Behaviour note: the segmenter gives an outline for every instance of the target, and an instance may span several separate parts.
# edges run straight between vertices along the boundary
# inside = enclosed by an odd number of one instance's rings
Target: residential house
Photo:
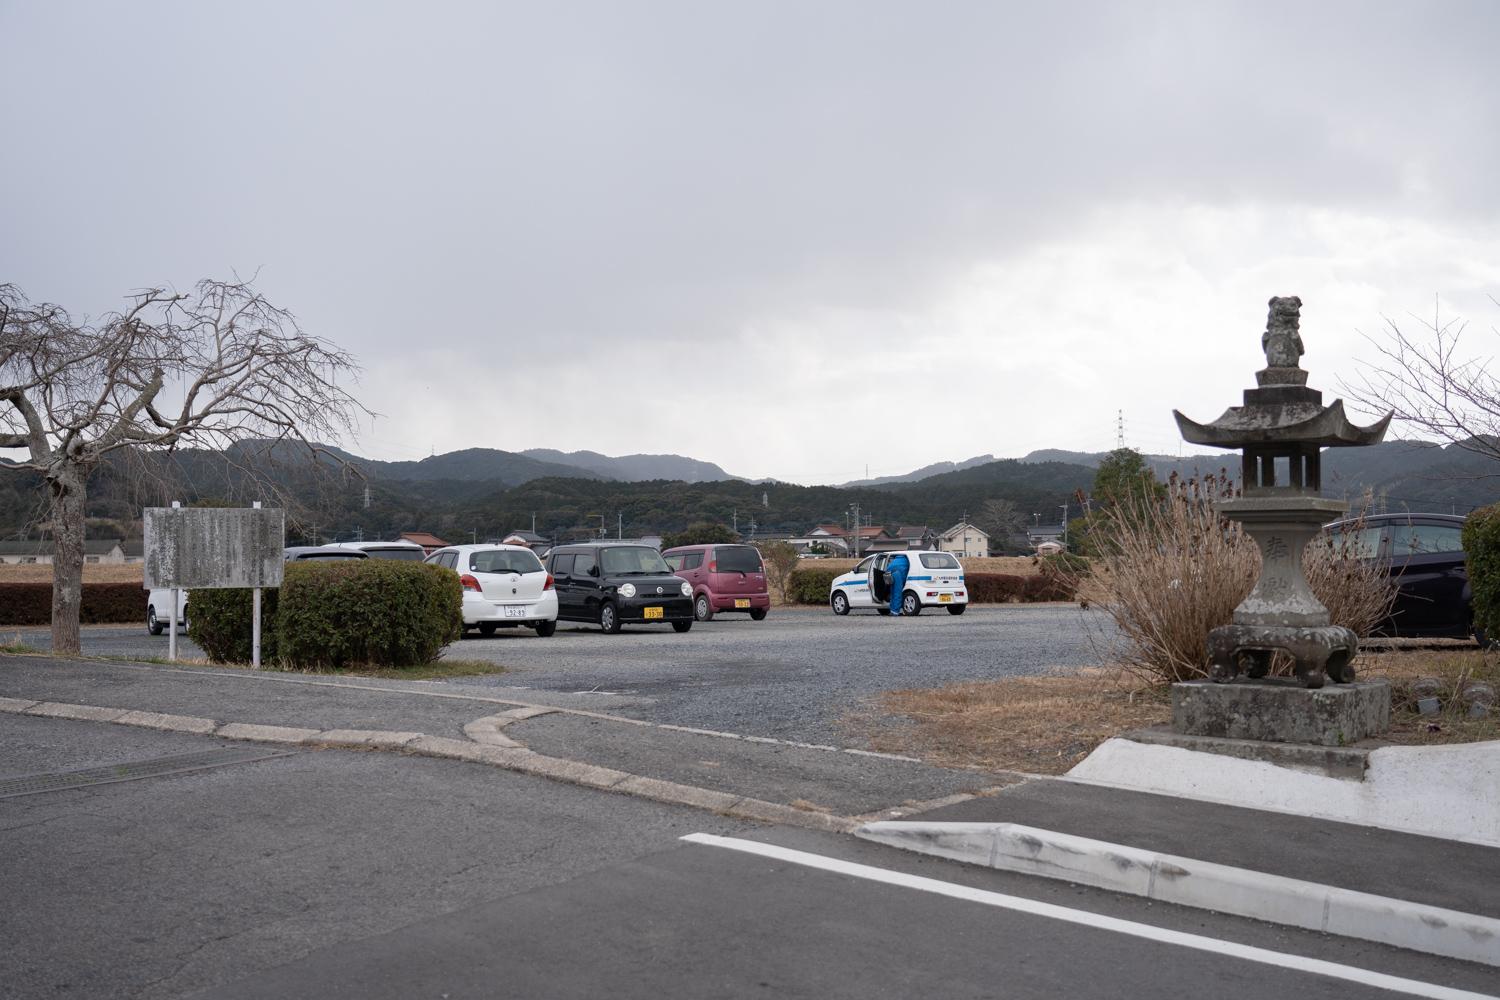
[[[963,558],[982,557],[989,554],[989,534],[964,520],[938,535],[937,548]]]
[[[421,546],[429,556],[432,552],[451,544],[430,533],[418,531],[403,532],[398,536],[400,540],[410,542]]]
[[[1036,525],[1026,528],[1027,542],[1038,555],[1054,554],[1065,550],[1064,536],[1066,529],[1065,523],[1057,525]],[[1043,546],[1047,546],[1047,551],[1043,551]]]
[[[51,540],[30,540],[26,541],[0,541],[0,563],[53,565],[55,554],[55,543]],[[125,543],[118,539],[86,539],[84,543],[84,560],[86,564],[122,564],[126,562]]]
[[[883,552],[931,549],[936,547],[938,536],[933,530],[926,526],[902,525],[893,525],[876,530],[868,542],[862,545],[862,551],[873,552]]]

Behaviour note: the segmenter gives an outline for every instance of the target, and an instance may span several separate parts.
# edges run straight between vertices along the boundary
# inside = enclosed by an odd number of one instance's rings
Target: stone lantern
[[[1320,458],[1321,448],[1371,445],[1382,441],[1392,414],[1367,428],[1353,425],[1345,416],[1342,399],[1324,407],[1321,392],[1306,386],[1307,372],[1299,367],[1303,346],[1299,331],[1300,298],[1271,298],[1267,328],[1262,340],[1267,368],[1256,373],[1258,388],[1244,390],[1244,406],[1232,407],[1211,423],[1201,425],[1174,411],[1182,437],[1189,443],[1242,450],[1241,496],[1219,503],[1221,513],[1241,525],[1261,550],[1262,568],[1253,590],[1234,611],[1232,623],[1209,634],[1210,678],[1223,683],[1244,672],[1251,678],[1265,677],[1275,651],[1288,652],[1295,664],[1295,674],[1305,688],[1321,688],[1328,678],[1339,684],[1353,681],[1357,636],[1348,628],[1330,624],[1329,613],[1309,587],[1303,569],[1303,549],[1325,524],[1348,510],[1348,504],[1321,496]]]

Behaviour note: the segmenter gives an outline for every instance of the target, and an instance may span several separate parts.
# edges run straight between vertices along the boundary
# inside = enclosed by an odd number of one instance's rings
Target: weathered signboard
[[[283,509],[240,508],[144,508],[144,586],[149,589],[259,588],[279,586],[283,578],[285,522]]]

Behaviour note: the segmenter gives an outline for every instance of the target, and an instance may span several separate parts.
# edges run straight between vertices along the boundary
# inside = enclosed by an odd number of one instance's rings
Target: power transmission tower
[[[363,508],[368,509],[371,505],[371,492],[369,487],[367,484],[363,490]]]
[[[1125,448],[1125,424],[1123,416],[1123,409],[1117,411],[1116,430],[1116,450]]]

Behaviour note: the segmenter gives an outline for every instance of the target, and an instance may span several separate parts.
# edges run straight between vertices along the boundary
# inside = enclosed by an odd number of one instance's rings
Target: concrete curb
[[[670,804],[706,810],[727,817],[834,832],[852,832],[860,823],[856,819],[806,810],[729,793],[642,776],[595,765],[537,754],[498,733],[503,726],[554,710],[529,707],[480,720],[486,740],[473,742],[406,731],[318,729],[231,722],[221,724],[210,719],[142,711],[0,698],[0,712],[76,720],[114,723],[237,740],[304,746],[373,749],[483,764],[529,775]]]
[[[1310,882],[1008,823],[876,822],[855,830],[859,838],[924,854],[1025,874],[1057,879],[1174,904],[1220,912],[1500,967],[1500,920]]]

